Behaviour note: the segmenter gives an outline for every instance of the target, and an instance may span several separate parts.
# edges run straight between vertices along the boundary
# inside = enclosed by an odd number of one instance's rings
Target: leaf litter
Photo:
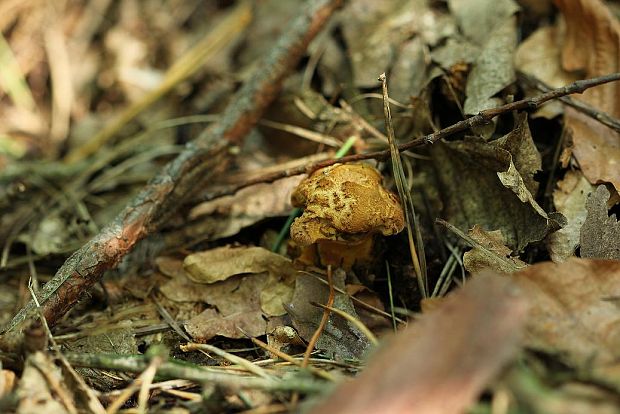
[[[1,333],[0,411],[24,413],[44,408],[51,412],[161,412],[297,412],[620,412],[620,378],[617,364],[620,228],[618,222],[619,77],[557,91],[544,106],[537,105],[542,94],[577,80],[607,75],[620,70],[620,25],[615,3],[597,0],[557,1],[426,0],[277,2],[88,2],[79,0],[50,6],[41,1],[0,3],[0,114],[0,261],[1,275],[0,320],[7,325]],[[347,168],[371,170],[406,211],[408,224],[402,234],[339,234],[335,243],[298,242],[283,226],[305,174],[313,178],[313,203],[305,211],[321,218],[326,208],[346,213],[328,185],[336,149],[353,141],[353,153],[341,161]],[[371,222],[386,218],[380,208],[365,208]],[[332,238],[322,223],[311,241]],[[272,251],[277,233],[286,235],[279,249]],[[345,194],[359,183],[343,182]],[[385,92],[376,78],[385,72]],[[48,324],[36,325],[42,311]],[[363,260],[345,258],[362,251]]]

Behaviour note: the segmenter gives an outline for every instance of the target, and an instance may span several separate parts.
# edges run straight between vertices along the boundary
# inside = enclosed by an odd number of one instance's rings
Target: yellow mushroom
[[[297,207],[304,207],[304,213],[291,225],[291,238],[303,248],[316,245],[321,264],[337,266],[349,269],[356,263],[369,261],[375,234],[392,235],[401,231],[404,226],[404,218],[402,208],[396,196],[382,187],[382,177],[376,169],[366,164],[337,164],[318,170],[302,181],[292,195],[292,204]],[[308,248],[304,255],[308,258]]]

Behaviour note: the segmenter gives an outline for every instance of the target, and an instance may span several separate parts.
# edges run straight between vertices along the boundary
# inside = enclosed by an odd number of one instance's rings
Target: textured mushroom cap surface
[[[366,164],[335,164],[335,165],[318,170],[301,182],[292,195],[292,204],[297,207],[304,207],[304,213],[291,225],[291,238],[302,246],[307,246],[319,240],[354,240],[364,234],[375,233],[390,235],[400,232],[404,226],[404,218],[402,209],[396,196],[382,187],[382,177],[376,169]]]

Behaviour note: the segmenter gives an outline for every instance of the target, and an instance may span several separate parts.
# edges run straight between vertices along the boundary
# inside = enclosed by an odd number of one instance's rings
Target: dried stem
[[[407,236],[412,262],[415,272],[419,290],[423,298],[428,297],[428,283],[425,260],[424,247],[419,226],[417,220],[410,190],[404,186],[406,179],[397,145],[393,127],[388,94],[387,79],[385,73],[379,75],[379,80],[382,84],[382,89],[384,116],[386,129],[389,142],[392,170],[395,181],[404,211],[407,227]],[[414,233],[417,239],[414,242]]]
[[[441,139],[474,127],[487,124],[497,116],[517,110],[533,110],[538,108],[548,101],[561,98],[568,95],[582,93],[586,90],[604,84],[620,80],[620,72],[575,82],[566,86],[558,88],[534,97],[513,102],[494,108],[482,111],[478,114],[423,137],[415,138],[398,146],[400,152],[435,142]],[[255,184],[272,182],[282,178],[311,172],[338,163],[356,162],[369,159],[384,160],[390,156],[390,149],[386,150],[347,156],[339,159],[329,159],[311,163],[293,168],[289,168],[256,177],[237,185],[223,188],[206,194],[201,200],[206,201],[233,194],[241,189]]]
[[[327,273],[327,277],[329,289],[329,294],[326,306],[323,313],[320,323],[308,344],[306,349],[302,363],[302,367],[307,367],[309,363],[310,356],[321,334],[324,330],[327,324],[329,317],[330,313],[330,309],[333,305],[335,297],[335,291],[332,278],[332,273],[331,266],[328,266]]]

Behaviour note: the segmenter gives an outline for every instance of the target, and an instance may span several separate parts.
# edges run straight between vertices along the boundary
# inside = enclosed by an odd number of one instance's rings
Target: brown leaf
[[[195,286],[189,288],[188,298],[199,296],[204,298],[209,303],[217,306],[220,311],[227,315],[231,313],[224,310],[224,303],[229,307],[236,297],[240,301],[239,306],[244,300],[244,290],[234,284],[224,283],[234,276],[251,274],[255,276],[251,283],[263,310],[267,315],[276,316],[286,314],[282,304],[289,301],[293,294],[293,288],[296,272],[290,260],[282,256],[260,247],[245,246],[235,247],[225,246],[189,255],[185,259],[183,265],[187,277],[195,283],[214,285],[212,288]],[[180,301],[184,300],[178,289],[171,289],[170,285],[177,284],[188,284],[181,279],[171,282],[161,290],[169,297]],[[232,288],[231,293],[220,295],[216,292],[227,291]],[[250,284],[250,279],[243,279],[243,284]]]
[[[188,321],[184,326],[190,336],[197,342],[204,343],[217,335],[224,336],[228,338],[243,338],[247,335],[254,337],[265,335],[267,324],[260,310],[238,313],[223,317],[215,309],[207,309]]]
[[[612,261],[571,258],[560,265],[549,262],[533,265],[513,275],[517,284],[521,287],[532,305],[526,327],[526,343],[530,347],[556,355],[566,363],[578,369],[608,381],[618,389],[620,388],[620,373],[616,364],[620,356],[620,313],[618,309],[618,298],[620,298],[620,262]]]
[[[200,302],[215,306],[220,313],[224,316],[260,309],[260,298],[261,288],[265,285],[267,277],[263,273],[243,276],[236,276],[225,281],[206,285],[193,282],[185,277],[172,280],[159,289],[168,299],[178,302]]]
[[[325,401],[315,406],[311,413],[398,413],[413,412],[422,414],[429,413],[462,413],[474,402],[485,386],[513,356],[516,350],[527,309],[526,300],[510,280],[489,272],[478,276],[452,295],[437,309],[425,315],[407,329],[398,333],[371,360],[368,367],[353,381],[343,384]]]
[[[175,277],[159,288],[162,293],[170,301],[183,303],[192,302],[205,303],[215,307],[205,310],[197,315],[192,311],[192,316],[184,326],[193,339],[199,342],[205,342],[217,335],[233,338],[243,338],[244,334],[238,327],[251,336],[258,336],[266,334],[267,321],[263,316],[263,298],[264,292],[268,287],[267,283],[268,277],[265,273],[251,274],[233,276],[223,281],[207,284],[194,282],[188,278],[186,274],[175,271]],[[282,302],[290,293],[282,292],[278,302],[279,308],[282,309]],[[265,302],[268,309],[273,310],[276,298]],[[173,266],[165,262],[169,271]],[[268,316],[273,313],[265,312]]]
[[[433,42],[441,31],[441,26],[435,27],[437,18],[424,1],[398,0],[386,0],[382,2],[378,2],[371,0],[361,0],[348,3],[343,11],[342,30],[351,58],[350,62],[353,74],[353,84],[358,87],[377,87],[377,75],[388,70],[390,63],[394,61],[403,42],[416,32],[421,34],[426,42]],[[424,72],[425,67],[415,69]],[[434,26],[429,30],[425,30],[430,25]]]
[[[538,29],[520,44],[515,54],[515,67],[518,69],[539,79],[552,87],[560,87],[571,83],[577,80],[575,76],[563,69],[560,62],[560,50],[557,45],[561,35],[561,30],[556,26],[545,26]]]
[[[165,297],[175,302],[201,302],[216,306],[218,298],[226,299],[237,290],[244,276],[240,276],[232,277],[224,281],[211,284],[198,284],[187,277],[184,272],[162,285],[159,289]],[[266,276],[262,275],[263,280]],[[253,274],[251,277],[257,276]]]
[[[620,260],[620,224],[617,219],[615,214],[608,215],[607,203],[610,197],[610,193],[604,185],[600,185],[590,196],[586,202],[587,216],[581,228],[580,238],[581,244],[581,257],[588,258],[599,258]]]
[[[42,352],[36,352],[28,357],[16,394],[18,400],[17,413],[31,413],[44,412],[50,414],[57,414],[76,413],[77,411],[73,401],[73,397],[63,378],[60,370],[48,356]],[[58,397],[58,393],[61,393],[61,397]]]
[[[261,247],[245,246],[235,247],[225,246],[188,255],[184,260],[183,266],[189,278],[198,283],[212,283],[225,280],[232,276],[241,274],[266,272],[283,275],[295,273],[290,260],[284,257]]]
[[[464,253],[463,258],[463,264],[466,270],[471,273],[476,273],[486,268],[490,268],[501,273],[509,273],[528,265],[516,257],[511,257],[511,250],[505,246],[505,239],[500,231],[484,231],[480,226],[476,225],[469,231],[469,236],[485,248],[475,247],[469,251]]]
[[[219,198],[215,200],[203,203],[193,208],[189,217],[196,222],[184,232],[185,237],[192,239],[204,238],[207,234],[209,239],[214,240],[235,235],[243,228],[254,224],[268,217],[284,216],[288,214],[292,208],[290,201],[290,194],[304,176],[297,176],[278,180],[270,184],[258,184],[242,189],[234,195]]]
[[[487,40],[475,62],[468,78],[466,89],[466,98],[463,109],[466,114],[476,114],[480,111],[498,106],[501,101],[492,97],[509,85],[515,80],[513,57],[517,42],[517,34],[516,19],[513,15],[503,20],[502,25],[497,25],[492,33],[488,35]]]
[[[558,44],[563,34],[562,30],[557,26],[545,26],[538,29],[526,39],[520,43],[515,54],[515,68],[540,80],[553,87],[559,87],[570,84],[579,78],[575,75],[565,70],[561,67],[560,56],[560,48]],[[551,101],[536,110],[531,116],[532,118],[541,117],[551,119],[563,113],[563,104],[559,101]],[[528,96],[534,96],[540,93],[538,90],[526,91]]]
[[[585,77],[594,77],[620,71],[620,23],[601,0],[554,0],[566,19],[566,34],[562,52],[562,63],[565,70],[572,71],[582,71]],[[574,145],[573,153],[588,180],[594,184],[601,181],[611,182],[616,189],[620,189],[620,169],[618,165],[620,158],[620,134],[606,127],[571,108],[566,108],[565,114],[566,126],[572,130]],[[615,82],[595,88],[591,88],[575,99],[579,99],[600,110],[616,118],[620,117],[620,82]]]
[[[541,240],[552,230],[558,227],[559,217],[548,215],[536,202],[529,188],[536,189],[533,173],[540,168],[533,145],[526,118],[522,117],[518,121],[516,128],[504,137],[491,143],[487,143],[479,139],[469,138],[462,142],[437,143],[430,148],[434,162],[433,167],[444,208],[442,214],[443,218],[461,229],[468,229],[477,224],[486,230],[501,230],[509,247],[514,250],[520,250],[530,242]]]
[[[411,97],[419,97],[422,91],[434,77],[440,76],[442,72],[432,65],[428,58],[428,46],[420,36],[403,42],[398,57],[394,63],[392,70],[393,75],[390,79],[390,97],[398,101],[404,102],[408,101]]]
[[[471,40],[480,45],[486,43],[490,38],[489,33],[508,18],[519,11],[519,6],[514,0],[449,0],[448,4],[451,11],[457,20],[460,30]]]
[[[431,52],[432,60],[441,66],[444,70],[448,70],[458,64],[463,63],[471,64],[475,61],[480,52],[478,47],[466,39],[455,36],[452,36],[446,40],[445,44],[435,48]]]
[[[300,273],[297,278],[293,297],[290,304],[285,306],[297,331],[304,340],[309,341],[319,325],[323,314],[323,309],[313,306],[310,302],[326,304],[329,293],[328,286],[313,276],[305,273]],[[370,348],[370,343],[368,339],[358,328],[338,315],[331,314],[327,323],[315,347],[341,359],[360,359]],[[335,295],[333,307],[341,310],[357,318],[357,315],[349,297],[345,294],[337,293]],[[336,287],[343,289],[345,274],[342,270],[336,270],[333,275],[333,282]]]
[[[465,114],[475,114],[482,110],[497,106],[501,101],[492,97],[515,80],[513,57],[517,42],[517,29],[514,14],[519,10],[519,6],[512,0],[450,0],[448,4],[466,38],[482,48],[476,57],[467,81],[464,109]],[[461,54],[467,49],[462,48]]]
[[[580,171],[568,171],[562,180],[557,183],[557,187],[553,193],[553,197],[554,205],[557,211],[565,216],[568,224],[561,229],[549,235],[547,241],[547,245],[551,258],[555,262],[561,262],[574,255],[576,249],[579,245],[580,234],[581,228],[587,214],[585,207],[587,197],[593,191],[594,187],[587,180]]]
[[[527,114],[522,113],[516,118],[514,129],[509,133],[494,141],[493,144],[507,151],[511,154],[514,165],[522,179],[526,189],[533,195],[538,191],[539,183],[534,180],[534,175],[541,169],[542,159],[532,137],[529,127]]]

